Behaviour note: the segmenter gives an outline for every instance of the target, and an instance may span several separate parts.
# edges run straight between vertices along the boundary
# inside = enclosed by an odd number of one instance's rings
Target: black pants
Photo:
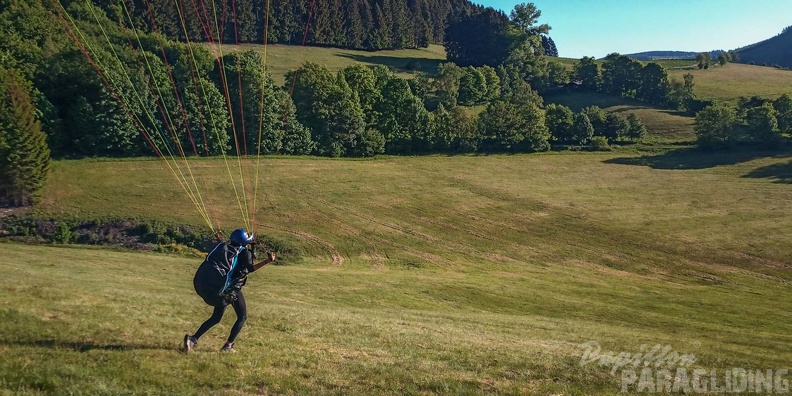
[[[227,342],[232,344],[244,325],[247,318],[246,305],[244,296],[241,290],[237,294],[237,299],[231,304],[236,314],[237,319],[232,328]],[[215,306],[212,316],[203,323],[194,335],[197,340],[199,338],[211,328],[220,322],[224,314],[226,308],[228,304],[226,302],[222,301]]]

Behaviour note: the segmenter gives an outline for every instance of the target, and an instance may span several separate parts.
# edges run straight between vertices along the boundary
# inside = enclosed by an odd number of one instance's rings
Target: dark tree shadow
[[[789,152],[749,150],[717,151],[706,151],[693,148],[684,148],[670,151],[664,154],[635,157],[622,157],[605,160],[604,163],[625,165],[646,166],[655,169],[677,170],[704,169],[725,165],[733,165],[761,158],[787,158],[792,156]]]
[[[347,53],[338,55],[342,57],[354,60],[357,62],[365,63],[373,65],[382,64],[401,72],[424,72],[430,74],[436,74],[438,66],[442,63],[447,61],[437,59],[423,58],[411,58],[376,55],[364,55]]]
[[[70,349],[79,352],[86,352],[94,350],[117,351],[148,350],[173,350],[178,349],[173,346],[138,344],[133,343],[123,344],[97,344],[89,342],[64,341],[48,340],[33,340],[31,341],[0,341],[0,345],[38,347],[47,348]]]
[[[758,168],[744,175],[745,178],[753,178],[768,179],[776,183],[792,184],[792,161],[789,162],[769,165]]]

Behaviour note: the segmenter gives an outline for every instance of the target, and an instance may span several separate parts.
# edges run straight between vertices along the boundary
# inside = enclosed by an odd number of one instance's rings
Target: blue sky
[[[602,57],[613,52],[625,54],[654,50],[703,51],[721,49],[730,50],[772,37],[781,32],[783,28],[792,25],[792,0],[534,0],[533,2],[543,13],[538,23],[548,23],[552,28],[550,35],[556,43],[560,56],[575,58],[586,56]],[[505,0],[473,0],[473,2],[503,10],[508,14],[516,4],[529,1]]]

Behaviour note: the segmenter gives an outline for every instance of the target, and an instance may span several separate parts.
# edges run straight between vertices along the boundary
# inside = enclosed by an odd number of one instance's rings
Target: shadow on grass
[[[423,58],[411,58],[390,56],[374,55],[344,54],[339,54],[340,57],[351,59],[357,62],[372,64],[381,64],[402,72],[424,72],[430,74],[435,74],[439,65],[445,61],[437,59]]]
[[[744,175],[743,177],[748,178],[768,179],[776,183],[792,184],[792,161],[769,165],[758,168]]]
[[[156,345],[136,344],[132,343],[128,344],[96,344],[89,342],[63,341],[45,340],[34,340],[32,341],[0,341],[0,345],[6,345],[36,347],[60,349],[70,349],[79,352],[88,352],[93,350],[116,351],[149,350],[173,350],[177,348],[160,345]]]
[[[684,148],[670,151],[664,154],[635,157],[623,157],[606,160],[603,163],[625,165],[646,166],[653,169],[680,170],[705,169],[725,165],[733,165],[761,158],[789,158],[792,154],[787,152],[781,153],[777,151],[751,151],[747,150],[714,152],[701,150],[694,148]],[[748,176],[766,168],[776,168],[777,164],[757,169],[744,177],[760,177],[771,178],[779,174],[784,175],[792,181],[792,165],[788,164],[779,169],[767,169],[754,176]]]

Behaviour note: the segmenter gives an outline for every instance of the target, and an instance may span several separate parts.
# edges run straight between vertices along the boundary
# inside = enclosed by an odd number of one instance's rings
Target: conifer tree
[[[35,109],[22,79],[16,72],[0,69],[0,200],[15,206],[23,206],[35,203],[50,171],[50,151],[46,141],[46,136],[35,116]]]
[[[362,48],[364,45],[366,33],[364,26],[363,16],[361,10],[362,9],[361,0],[351,0],[346,4],[345,17],[346,23],[345,27],[346,33],[346,46],[353,48]]]

